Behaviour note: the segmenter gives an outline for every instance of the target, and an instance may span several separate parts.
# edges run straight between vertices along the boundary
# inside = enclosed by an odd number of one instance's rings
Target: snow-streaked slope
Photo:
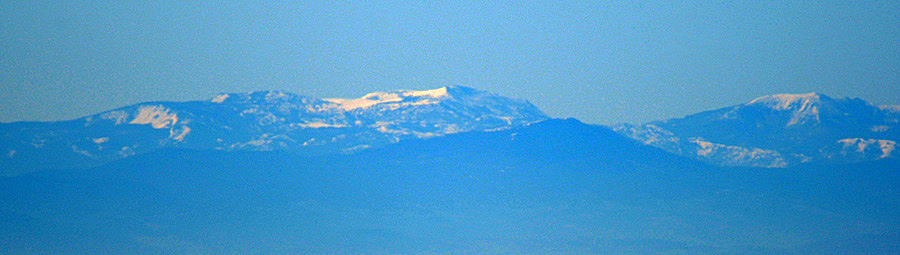
[[[721,165],[740,166],[781,167],[812,161],[851,162],[874,160],[895,156],[885,151],[892,151],[894,141],[900,140],[900,128],[899,115],[892,107],[872,105],[860,99],[841,98],[837,99],[816,93],[802,94],[782,94],[759,97],[747,103],[695,114],[682,118],[653,122],[643,125],[617,125],[616,130],[625,135],[672,152],[701,159]],[[852,149],[868,144],[879,144],[878,149]]]
[[[804,94],[779,94],[763,96],[750,101],[745,105],[763,105],[778,110],[789,110],[789,109],[802,111],[805,109],[809,109],[813,106],[822,102],[822,100],[831,100],[828,97],[817,93],[808,93]]]
[[[436,104],[441,100],[450,98],[451,96],[448,91],[448,87],[444,87],[437,89],[421,91],[402,90],[394,92],[380,92],[370,93],[360,98],[349,99],[339,98],[328,98],[323,100],[333,103],[332,108],[335,107],[346,111],[350,111],[360,109],[366,109],[377,105],[378,106],[397,109],[396,108],[407,106]],[[449,88],[449,90],[457,91],[462,90],[461,88]]]
[[[614,131],[648,145],[663,149],[673,153],[702,160],[713,164],[725,166],[746,166],[755,167],[778,168],[809,161],[809,159],[801,155],[791,154],[786,155],[774,150],[751,147],[744,147],[710,142],[698,137],[690,137],[682,138],[667,130],[651,124],[643,125],[620,124],[612,127]]]
[[[168,147],[227,150],[283,150],[305,154],[324,154],[356,151],[404,140],[438,136],[465,131],[504,129],[546,119],[546,115],[527,101],[508,98],[471,88],[454,86],[422,91],[403,90],[388,92],[374,92],[356,99],[319,99],[276,90],[245,93],[229,93],[217,95],[210,100],[186,102],[151,102],[134,105],[70,121],[38,123],[30,122],[0,124],[0,151],[4,156],[0,161],[3,174],[14,175],[35,168],[51,168],[92,165]]]
[[[833,103],[833,99],[823,95],[815,93],[809,93],[807,94],[780,94],[760,97],[746,104],[747,107],[760,106],[767,107],[777,111],[787,111],[792,113],[790,120],[785,124],[788,126],[811,122],[820,123],[820,108],[825,107],[831,107],[830,103]]]

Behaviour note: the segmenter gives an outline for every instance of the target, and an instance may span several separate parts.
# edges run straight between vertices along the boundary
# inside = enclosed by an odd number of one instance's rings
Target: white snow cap
[[[803,110],[811,105],[821,103],[823,99],[828,99],[828,97],[817,93],[807,93],[805,94],[778,94],[765,96],[757,98],[746,104],[749,105],[764,105],[777,110]]]
[[[222,103],[231,96],[229,95],[231,94],[220,94],[216,96],[211,100],[211,102],[216,103]]]
[[[823,110],[826,111],[833,108],[834,100],[824,95],[816,93],[809,93],[805,94],[779,94],[760,97],[753,100],[746,104],[748,106],[755,106],[759,105],[779,111],[791,111],[793,115],[787,125],[788,126],[805,123],[811,121],[815,123],[820,123],[820,114]]]
[[[170,128],[178,122],[178,116],[174,113],[170,112],[170,109],[161,105],[144,105],[139,108],[137,115],[134,119],[129,122],[129,124],[151,124],[154,129]]]
[[[375,92],[367,94],[360,98],[351,99],[339,98],[327,98],[322,100],[336,104],[338,108],[347,111],[358,109],[364,109],[376,105],[386,103],[406,102],[409,105],[414,105],[431,104],[435,103],[434,99],[442,100],[453,98],[448,91],[458,87],[443,87],[436,89],[419,91],[411,90],[400,90],[393,92]]]
[[[400,91],[403,96],[412,97],[429,97],[437,99],[447,97],[449,97],[448,91],[448,87],[441,87],[441,88],[429,90],[420,91],[406,90],[402,90]]]

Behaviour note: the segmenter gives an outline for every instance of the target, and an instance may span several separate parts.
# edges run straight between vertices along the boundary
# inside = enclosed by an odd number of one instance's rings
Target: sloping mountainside
[[[309,157],[286,151],[202,150],[171,148],[133,156],[87,170],[46,170],[0,180],[0,254],[502,254],[897,254],[900,250],[896,240],[900,239],[900,175],[896,158],[847,165],[806,164],[787,169],[747,168],[720,168],[672,154],[619,135],[608,128],[586,125],[575,120],[548,120],[510,129],[490,132],[477,131],[405,141],[355,153]]]
[[[319,99],[296,95],[280,91],[268,91],[219,95],[208,101],[143,103],[69,121],[53,122],[24,122],[0,124],[0,175],[12,176],[36,169],[97,166],[122,158],[151,152],[164,148],[267,151],[272,150],[283,150],[306,155],[318,155],[347,152],[394,143],[404,139],[429,137],[467,131],[502,129],[546,119],[543,113],[527,101],[507,98],[466,87],[445,87],[424,91],[375,92],[356,99]]]
[[[891,106],[876,106],[859,99],[835,99],[821,94],[811,93],[807,94],[784,94],[761,97],[748,103],[690,115],[683,118],[654,122],[643,125],[619,125],[615,127],[617,132],[678,154],[688,156],[723,165],[739,166],[784,167],[806,162],[825,162],[840,163],[868,161],[895,157],[896,141],[900,140],[900,111]]]

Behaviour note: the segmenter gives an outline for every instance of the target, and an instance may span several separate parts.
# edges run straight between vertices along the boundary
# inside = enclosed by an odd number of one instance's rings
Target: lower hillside
[[[548,120],[519,128],[493,132],[472,132],[411,141],[348,155],[304,157],[278,152],[240,152],[168,150],[128,158],[87,170],[47,170],[0,180],[0,254],[406,254],[410,253],[509,254],[875,254],[900,253],[900,172],[900,161],[890,159],[858,164],[836,165],[804,165],[782,169],[748,168],[719,168],[640,144],[603,127],[586,125],[575,120]]]

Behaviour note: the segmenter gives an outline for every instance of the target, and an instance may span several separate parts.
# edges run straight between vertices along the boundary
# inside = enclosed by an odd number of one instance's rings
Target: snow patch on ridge
[[[402,95],[406,97],[429,97],[438,99],[439,98],[449,97],[450,96],[448,92],[447,87],[443,87],[437,89],[421,91],[402,91]]]
[[[122,147],[117,153],[120,157],[124,158],[135,155],[135,152],[133,148],[126,146],[124,147]]]
[[[87,157],[94,157],[92,154],[85,150],[83,150],[79,148],[75,145],[72,145],[71,147],[72,151],[78,154],[80,154]]]
[[[110,120],[115,120],[115,125],[119,125],[125,122],[129,115],[126,113],[122,111],[111,111],[113,112],[108,112],[101,115],[101,119]]]
[[[776,110],[789,110],[799,108],[798,110],[802,111],[809,107],[810,105],[821,102],[822,96],[816,93],[807,93],[805,94],[782,94],[770,95],[757,98],[746,104],[749,105],[758,105],[760,104],[765,105]]]
[[[366,95],[361,98],[354,99],[350,99],[334,98],[323,99],[324,101],[331,102],[337,104],[340,109],[347,111],[358,109],[364,109],[372,106],[378,104],[392,102],[399,102],[403,100],[399,95],[392,93],[378,92],[374,92]]]
[[[274,101],[280,99],[289,98],[291,95],[283,91],[279,90],[271,90],[273,91],[268,91],[268,92],[265,96],[265,100],[268,102]]]
[[[809,93],[805,94],[779,94],[760,97],[753,100],[745,105],[762,105],[778,111],[794,111],[793,115],[786,126],[791,126],[804,123],[808,120],[813,120],[818,123],[821,122],[820,113],[823,101],[829,99],[828,97],[817,93]]]
[[[337,124],[331,124],[320,122],[313,122],[311,123],[302,123],[290,124],[292,125],[301,126],[299,127],[306,128],[340,128],[347,127],[347,125]]]
[[[420,91],[406,90],[402,90],[395,92],[375,92],[367,94],[360,98],[351,99],[337,98],[327,98],[322,100],[336,104],[336,107],[345,111],[349,111],[359,109],[365,109],[379,104],[396,103],[400,103],[388,106],[390,110],[395,110],[401,107],[423,105],[436,104],[439,102],[432,99],[443,99],[451,97],[446,86],[438,89]]]
[[[870,129],[870,131],[875,132],[885,132],[889,130],[890,128],[889,126],[883,125],[878,125],[876,126],[872,126]]]
[[[188,133],[190,133],[191,129],[189,127],[185,126],[183,126],[181,131],[180,133],[176,133],[176,131],[174,129],[170,130],[170,138],[177,141],[183,141],[183,140]]]
[[[852,138],[844,139],[838,140],[844,149],[851,149],[855,151],[860,153],[864,153],[868,150],[870,146],[875,147],[871,150],[877,150],[880,154],[879,158],[884,158],[891,157],[893,152],[896,147],[896,142],[889,140],[872,139]]]
[[[689,142],[700,146],[696,152],[697,156],[709,158],[723,158],[729,160],[729,163],[735,165],[750,165],[759,167],[776,168],[782,168],[787,166],[787,162],[778,151],[756,148],[750,148],[714,143],[695,138]],[[764,165],[760,165],[759,162],[768,162]]]
[[[625,124],[613,127],[614,131],[641,142],[647,145],[656,147],[676,154],[683,155],[726,166],[744,166],[774,168],[781,168],[786,167],[795,161],[802,161],[806,160],[805,156],[792,154],[786,155],[774,150],[760,148],[729,145],[708,141],[701,137],[687,137],[683,139],[670,131],[654,125],[646,125],[638,126]]]
[[[162,106],[156,105],[154,106],[141,106],[138,111],[139,111],[138,115],[131,121],[128,123],[133,124],[150,124],[154,129],[158,129],[169,128],[177,123],[178,119],[175,113],[170,114],[169,109]]]
[[[222,94],[215,97],[211,100],[211,102],[216,103],[222,103],[231,96],[228,94]]]

